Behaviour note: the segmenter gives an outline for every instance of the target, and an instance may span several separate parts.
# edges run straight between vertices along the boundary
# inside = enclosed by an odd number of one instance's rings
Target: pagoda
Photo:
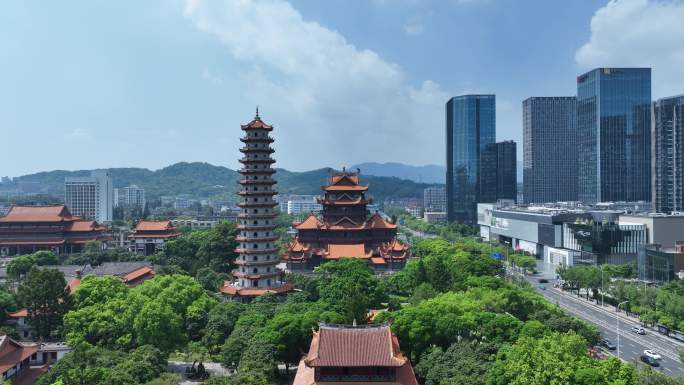
[[[360,170],[349,172],[344,169],[342,172],[330,172],[328,180],[328,185],[321,187],[325,194],[317,200],[323,206],[321,218],[311,213],[305,220],[292,224],[298,235],[287,246],[283,258],[287,263],[288,269],[292,271],[310,271],[324,262],[345,257],[364,259],[377,272],[398,270],[402,268],[410,255],[409,247],[396,239],[397,225],[389,222],[378,213],[370,215],[366,207],[373,200],[365,195],[369,186],[360,184],[359,179]]]
[[[282,281],[283,273],[277,266],[280,262],[276,242],[279,238],[275,231],[275,219],[278,215],[274,208],[277,204],[272,197],[277,193],[273,187],[276,183],[272,176],[277,171],[271,167],[275,160],[270,156],[274,151],[270,145],[273,141],[269,134],[273,127],[262,121],[257,110],[256,115],[250,123],[240,126],[245,134],[240,140],[245,144],[240,150],[244,155],[239,161],[244,166],[238,171],[242,176],[238,183],[240,187],[238,193],[241,211],[238,215],[237,238],[238,246],[235,250],[239,255],[234,262],[237,267],[232,271],[232,282],[225,282],[220,289],[221,292],[235,299],[247,301],[256,296],[268,293],[280,294],[292,290],[292,285]]]

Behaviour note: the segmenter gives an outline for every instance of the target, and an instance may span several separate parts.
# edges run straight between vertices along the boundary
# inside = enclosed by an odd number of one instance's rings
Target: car
[[[544,284],[539,284],[538,287],[540,290],[546,290],[546,288]]]
[[[660,354],[653,350],[645,350],[644,349],[643,354],[652,358],[656,360],[662,360],[662,358]]]
[[[549,282],[548,279],[542,278],[541,278],[537,281],[540,283],[547,283]]]
[[[641,327],[635,327],[637,326],[631,328],[632,333],[633,332],[640,335],[644,335],[646,334],[645,330]]]
[[[606,339],[602,339],[600,342],[600,346],[604,347],[609,350],[614,350],[616,349],[616,345],[611,342],[610,340]]]
[[[653,367],[659,367],[660,365],[660,363],[655,359],[646,355],[641,355],[640,358],[641,361]]]

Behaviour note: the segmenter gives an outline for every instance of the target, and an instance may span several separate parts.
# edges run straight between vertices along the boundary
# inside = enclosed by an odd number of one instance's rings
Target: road
[[[543,274],[526,277],[529,282],[552,303],[556,303],[568,312],[597,326],[603,337],[608,339],[617,345],[617,339],[616,328],[619,321],[620,339],[620,359],[641,365],[640,357],[646,349],[654,350],[662,356],[661,366],[657,369],[670,376],[684,376],[684,365],[679,359],[679,352],[684,345],[651,329],[646,329],[646,335],[639,335],[631,331],[631,327],[640,326],[639,322],[628,318],[622,313],[616,318],[617,314],[613,307],[603,307],[591,302],[578,298],[575,294],[565,293],[553,287],[555,280],[553,274]],[[546,284],[546,291],[538,288],[538,278],[548,278],[550,283]],[[610,354],[617,355],[617,350],[612,350]]]
[[[639,335],[629,330],[635,326],[640,326],[639,322],[630,319],[625,316],[617,317],[614,309],[610,307],[602,307],[594,303],[578,298],[576,295],[562,292],[558,289],[553,288],[555,281],[555,273],[545,270],[542,265],[537,268],[541,273],[533,275],[526,275],[526,279],[530,282],[535,289],[551,302],[556,303],[570,314],[596,325],[601,333],[602,337],[608,339],[617,345],[617,339],[616,328],[619,322],[620,338],[619,344],[620,350],[620,359],[640,365],[646,365],[640,361],[640,357],[646,349],[654,350],[662,356],[658,370],[669,376],[684,376],[684,365],[679,358],[679,351],[684,348],[684,344],[662,335],[651,329],[646,329],[646,335]],[[404,227],[412,235],[423,238],[432,238],[437,236],[428,234]],[[538,278],[545,278],[549,280],[546,291],[538,288]],[[612,351],[605,350],[610,354],[617,356],[617,349]]]

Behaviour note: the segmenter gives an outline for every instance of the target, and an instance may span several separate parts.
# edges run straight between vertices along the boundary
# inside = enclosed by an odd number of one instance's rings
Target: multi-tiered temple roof
[[[232,282],[225,282],[220,291],[230,296],[243,299],[268,293],[283,293],[292,289],[292,285],[282,281],[283,272],[276,267],[280,261],[276,242],[279,238],[275,232],[277,213],[274,208],[278,205],[272,197],[277,193],[272,186],[276,183],[273,177],[275,170],[271,167],[275,161],[270,155],[275,151],[269,145],[274,141],[268,134],[274,127],[262,121],[257,111],[256,117],[249,123],[240,127],[246,134],[240,139],[245,144],[240,150],[244,155],[239,161],[244,165],[239,171],[242,177],[238,194],[240,198],[238,205],[242,210],[238,215],[237,238],[238,246],[236,251],[239,255],[234,263],[238,266],[232,273]]]
[[[379,214],[368,215],[367,205],[373,200],[365,196],[369,186],[359,184],[359,172],[350,172],[344,171],[330,173],[328,185],[321,187],[325,194],[317,200],[323,206],[322,217],[318,217],[312,213],[302,221],[292,224],[297,233],[295,239],[288,244],[284,258],[291,270],[310,270],[326,261],[347,257],[364,259],[377,270],[392,270],[402,268],[409,255],[409,247],[396,240],[397,226],[384,218]]]
[[[106,227],[92,220],[87,220],[72,215],[64,205],[56,205],[52,206],[13,206],[5,217],[0,218],[0,255],[7,255],[28,254],[40,250],[51,250],[59,254],[67,254],[81,251],[84,244],[91,241],[107,241],[111,239],[106,233]]]

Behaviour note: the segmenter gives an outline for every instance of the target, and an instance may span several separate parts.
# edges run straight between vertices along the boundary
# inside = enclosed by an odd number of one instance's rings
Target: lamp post
[[[601,265],[601,305],[603,308],[604,304],[604,265]]]
[[[617,306],[616,321],[616,325],[617,345],[617,358],[620,359],[620,344],[619,323],[619,312],[620,306],[629,302],[630,301],[622,301],[624,302],[620,302]]]

